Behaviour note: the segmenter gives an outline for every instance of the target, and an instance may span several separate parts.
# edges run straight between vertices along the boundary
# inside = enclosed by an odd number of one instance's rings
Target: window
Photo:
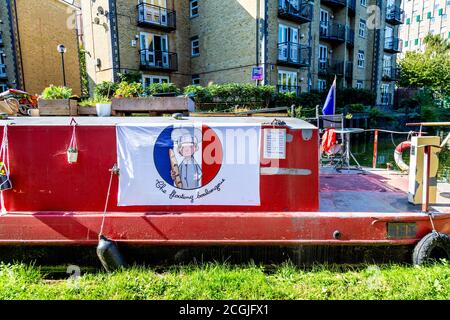
[[[416,22],[420,22],[420,15],[417,15],[416,18]]]
[[[298,86],[297,85],[297,72],[285,71],[279,70],[278,73],[278,88],[279,92],[291,92],[298,93],[297,90]]]
[[[443,14],[443,9],[441,9],[443,8],[439,9],[438,14],[440,16],[444,15]]]
[[[190,0],[189,7],[190,5],[190,17],[197,17],[199,15],[198,10],[198,0]]]
[[[318,90],[321,91],[325,91],[326,89],[326,80],[318,79]]]
[[[7,84],[0,84],[0,92],[3,92],[8,90],[8,88]]]
[[[364,89],[363,81],[362,80],[358,80],[356,84],[356,88],[359,89]]]
[[[200,55],[200,47],[199,40],[198,36],[194,36],[196,37],[191,38],[191,56],[194,57],[195,57]]]
[[[428,12],[427,14],[427,18],[430,19],[431,19],[431,12]]]
[[[406,24],[409,25],[410,25],[411,21],[411,19],[409,18],[406,19]]]
[[[367,0],[360,0],[360,5],[366,7],[367,5]]]
[[[200,76],[198,75],[192,75],[192,84],[195,85],[200,85]]]
[[[359,26],[359,36],[363,38],[367,37],[366,36],[366,20],[360,19]]]
[[[364,51],[360,50],[358,52],[357,59],[358,57],[357,62],[357,64],[359,68],[364,68],[365,66],[365,55]]]
[[[405,47],[408,47],[409,41],[407,39],[405,42]]]
[[[2,51],[4,50],[0,51],[0,75],[4,77],[5,75],[6,77],[6,73],[5,56],[4,51]]]
[[[415,39],[414,41],[414,45],[416,45],[416,47],[419,43],[419,39]]]
[[[165,76],[147,75],[143,75],[142,78],[142,83],[144,88],[146,88],[152,84],[159,83],[169,83],[169,77]]]

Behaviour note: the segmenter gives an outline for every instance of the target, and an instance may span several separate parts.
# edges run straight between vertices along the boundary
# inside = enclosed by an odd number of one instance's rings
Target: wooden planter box
[[[78,106],[78,115],[83,116],[97,116],[97,114],[96,107],[84,107]]]
[[[186,113],[195,111],[195,103],[188,97],[146,97],[144,98],[116,98],[112,99],[112,109],[113,115],[117,115],[121,116],[132,113],[147,113],[151,115],[158,115],[170,113],[184,112]]]
[[[77,100],[65,99],[58,99],[50,100],[38,99],[38,105],[40,116],[76,116],[78,112]]]

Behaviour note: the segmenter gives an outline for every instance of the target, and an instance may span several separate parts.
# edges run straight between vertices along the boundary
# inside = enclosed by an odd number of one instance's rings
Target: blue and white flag
[[[336,75],[333,82],[328,94],[322,111],[323,115],[333,115],[335,114],[336,96]]]
[[[128,125],[124,124],[116,126],[118,166],[120,170],[118,200],[118,206],[156,205],[239,205],[252,206],[260,205],[260,139],[261,125],[249,124],[229,125],[231,124],[207,124],[197,123],[170,124]]]

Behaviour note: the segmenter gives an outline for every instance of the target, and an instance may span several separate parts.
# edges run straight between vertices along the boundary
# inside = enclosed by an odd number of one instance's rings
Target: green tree
[[[450,44],[438,35],[433,35],[429,34],[424,38],[425,48],[424,52],[407,52],[405,56],[400,62],[401,73],[400,78],[399,85],[405,87],[414,87],[425,88],[431,91],[436,99],[443,101],[450,95]]]

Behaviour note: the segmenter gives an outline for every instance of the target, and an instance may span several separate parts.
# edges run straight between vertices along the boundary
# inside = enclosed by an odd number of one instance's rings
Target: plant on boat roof
[[[136,83],[120,82],[115,93],[116,98],[117,97],[126,98],[137,97],[141,96],[143,93],[143,87],[141,83]]]
[[[50,86],[44,89],[40,97],[43,99],[47,100],[60,99],[69,99],[72,95],[72,89],[67,87],[51,85]]]
[[[106,96],[95,96],[94,98],[90,98],[82,101],[79,103],[79,106],[84,107],[95,107],[97,103],[98,104],[107,104],[111,103],[111,99]]]

